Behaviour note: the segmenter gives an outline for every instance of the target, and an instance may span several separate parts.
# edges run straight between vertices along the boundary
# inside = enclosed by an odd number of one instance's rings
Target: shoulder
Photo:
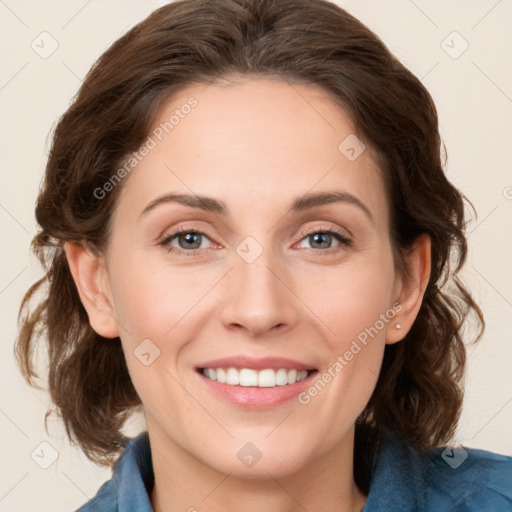
[[[398,510],[404,512],[512,512],[512,457],[483,450],[465,447],[438,447],[425,452],[419,450],[396,434],[388,431],[385,441],[381,444],[374,457],[370,487],[364,512],[381,512],[389,510]]]
[[[487,510],[497,512],[510,512],[512,508],[512,457],[483,450],[461,446],[459,447],[440,447],[418,456],[423,484],[419,491],[419,502],[424,504],[425,510],[429,510],[457,512],[473,512]]]
[[[75,512],[148,512],[152,511],[149,495],[154,483],[154,478],[149,441],[147,431],[130,440],[115,465],[111,480],[104,483],[94,497]]]
[[[118,510],[114,480],[109,480],[102,485],[96,495],[92,499],[75,511],[76,512],[118,512]]]

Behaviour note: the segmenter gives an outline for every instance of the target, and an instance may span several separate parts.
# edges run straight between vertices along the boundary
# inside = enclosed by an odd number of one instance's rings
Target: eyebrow
[[[331,191],[316,193],[308,193],[294,199],[287,213],[300,212],[305,211],[320,206],[341,202],[353,205],[361,209],[373,224],[375,219],[368,207],[358,198],[349,192],[338,190]],[[144,209],[141,214],[142,217],[161,204],[172,203],[176,203],[209,212],[226,216],[229,215],[229,210],[224,202],[208,196],[171,193],[159,197],[150,202]]]

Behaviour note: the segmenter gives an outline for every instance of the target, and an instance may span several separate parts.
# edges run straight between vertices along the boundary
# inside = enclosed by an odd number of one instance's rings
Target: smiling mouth
[[[248,368],[236,368],[231,367],[227,368],[199,368],[198,372],[208,379],[232,386],[271,388],[274,387],[291,385],[300,382],[308,377],[313,373],[318,372],[315,369],[303,370],[280,368],[275,370],[270,368],[259,370]]]

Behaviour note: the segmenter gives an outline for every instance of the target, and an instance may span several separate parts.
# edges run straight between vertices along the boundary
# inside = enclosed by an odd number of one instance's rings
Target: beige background
[[[0,2],[0,35],[2,51],[0,73],[1,142],[0,221],[2,242],[0,256],[1,365],[0,446],[0,511],[71,512],[95,494],[101,483],[110,477],[110,471],[94,467],[77,450],[70,447],[58,422],[50,422],[50,433],[45,432],[43,421],[47,403],[46,393],[29,389],[19,374],[13,358],[17,311],[23,293],[42,272],[29,252],[30,240],[35,232],[34,205],[49,146],[49,135],[58,117],[65,111],[90,66],[113,41],[163,2],[144,0],[72,0],[68,1],[4,0]],[[485,336],[477,346],[470,348],[464,412],[456,440],[466,445],[512,455],[512,380],[511,376],[512,344],[509,320],[512,316],[512,273],[510,269],[512,250],[512,70],[510,66],[512,0],[429,0],[358,0],[341,0],[336,2],[367,24],[423,82],[437,102],[442,136],[448,149],[448,176],[473,202],[480,217],[469,228],[470,253],[464,276],[484,309],[488,325]],[[44,59],[30,47],[33,41],[42,48],[49,50],[54,39],[59,46],[53,54]],[[136,422],[128,431],[135,433],[139,427]],[[52,453],[59,456],[52,464]]]

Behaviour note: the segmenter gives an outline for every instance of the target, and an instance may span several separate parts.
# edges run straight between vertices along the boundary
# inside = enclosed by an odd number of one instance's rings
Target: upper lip
[[[316,369],[311,365],[287,358],[275,357],[254,358],[244,355],[237,356],[229,357],[207,361],[196,366],[197,369],[209,368],[227,368],[231,367],[240,369],[241,368],[247,368],[256,370],[271,369],[278,369],[282,368],[286,369],[309,370]]]

